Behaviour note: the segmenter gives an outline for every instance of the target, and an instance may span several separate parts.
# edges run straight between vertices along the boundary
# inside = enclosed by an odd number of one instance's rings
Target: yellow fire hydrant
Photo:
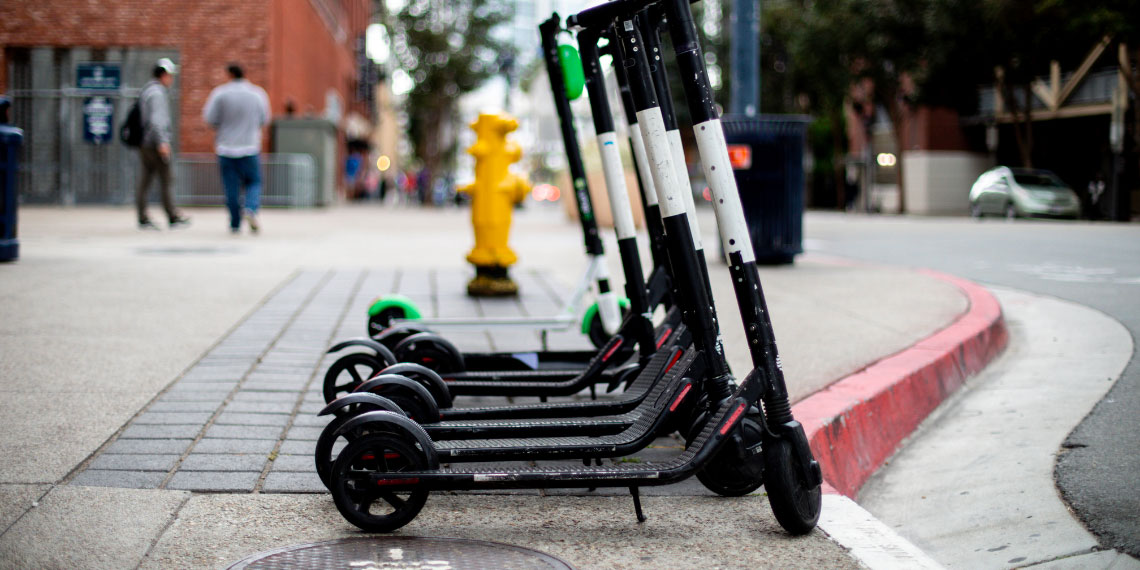
[[[471,196],[472,221],[475,237],[475,246],[465,259],[476,267],[476,276],[468,285],[468,294],[474,296],[508,296],[517,294],[518,287],[507,274],[508,267],[517,261],[517,255],[509,248],[508,241],[513,206],[524,199],[531,188],[525,180],[509,172],[509,165],[521,159],[521,149],[518,144],[507,140],[507,134],[519,128],[517,120],[504,113],[483,113],[469,126],[476,132],[477,140],[466,152],[475,158],[475,181],[458,189]]]

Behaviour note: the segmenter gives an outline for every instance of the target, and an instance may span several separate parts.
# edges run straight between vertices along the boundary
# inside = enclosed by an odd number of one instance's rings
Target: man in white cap
[[[144,135],[139,149],[142,167],[142,171],[136,191],[136,200],[139,228],[146,230],[159,229],[148,219],[147,210],[148,190],[152,179],[157,175],[160,185],[162,204],[172,229],[189,225],[190,220],[175,209],[173,201],[171,168],[172,154],[171,146],[172,126],[168,89],[173,84],[177,66],[168,58],[162,58],[157,61],[153,71],[153,79],[142,88],[139,95],[139,107]]]

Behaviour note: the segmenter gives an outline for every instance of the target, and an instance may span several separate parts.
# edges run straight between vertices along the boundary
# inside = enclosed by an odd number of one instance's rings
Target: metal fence
[[[31,204],[132,204],[139,167],[137,153],[117,142],[117,131],[142,86],[150,79],[153,62],[160,57],[178,58],[178,51],[164,49],[132,48],[41,47],[7,47],[8,94],[13,97],[12,120],[26,134],[21,158],[19,188],[21,202]],[[117,89],[81,88],[78,84],[78,67],[92,63],[116,64],[121,69],[121,82]],[[109,114],[110,136],[96,141],[88,140],[84,125],[91,105],[96,105]],[[175,133],[177,138],[180,85],[176,82],[170,91]]]
[[[24,204],[133,204],[140,168],[138,152],[119,143],[117,128],[122,124],[141,87],[150,79],[153,62],[162,56],[178,60],[178,51],[154,48],[39,47],[7,47],[8,94],[13,97],[12,121],[26,133],[19,168],[19,197]],[[285,207],[311,207],[316,205],[317,170],[313,158],[307,154],[270,154],[262,156],[263,205]],[[214,154],[176,154],[174,177],[175,191],[180,204],[221,205],[224,201],[219,169]],[[121,71],[121,81],[116,89],[80,88],[77,69],[91,63],[111,64]],[[110,127],[110,134],[94,141],[85,127],[86,116],[95,109],[108,113],[106,127]],[[169,89],[175,141],[179,136],[180,79]],[[151,199],[157,199],[157,180],[152,188]]]
[[[317,185],[315,161],[310,154],[278,153],[260,155],[262,182],[261,205],[268,207],[313,207],[317,205],[316,189]],[[184,205],[216,206],[225,204],[225,199],[217,157],[212,154],[185,153],[177,156],[175,161],[174,186],[177,203]]]

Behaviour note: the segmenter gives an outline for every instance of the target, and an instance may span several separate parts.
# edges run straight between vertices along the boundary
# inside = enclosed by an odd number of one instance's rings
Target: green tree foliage
[[[456,150],[454,136],[446,137],[449,128],[454,128],[456,104],[461,95],[472,91],[500,70],[500,64],[513,56],[513,48],[495,33],[496,27],[509,21],[513,12],[512,3],[506,0],[411,0],[391,18],[392,49],[400,68],[413,80],[414,86],[407,96],[405,108],[409,118],[409,133],[415,155],[433,177],[453,162]]]

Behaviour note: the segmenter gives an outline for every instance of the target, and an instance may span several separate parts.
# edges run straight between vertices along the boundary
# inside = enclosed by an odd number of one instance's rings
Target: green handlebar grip
[[[577,49],[572,46],[563,44],[559,46],[559,59],[564,80],[566,95],[569,100],[575,100],[582,94],[585,84],[585,80],[583,67],[581,59]]]

